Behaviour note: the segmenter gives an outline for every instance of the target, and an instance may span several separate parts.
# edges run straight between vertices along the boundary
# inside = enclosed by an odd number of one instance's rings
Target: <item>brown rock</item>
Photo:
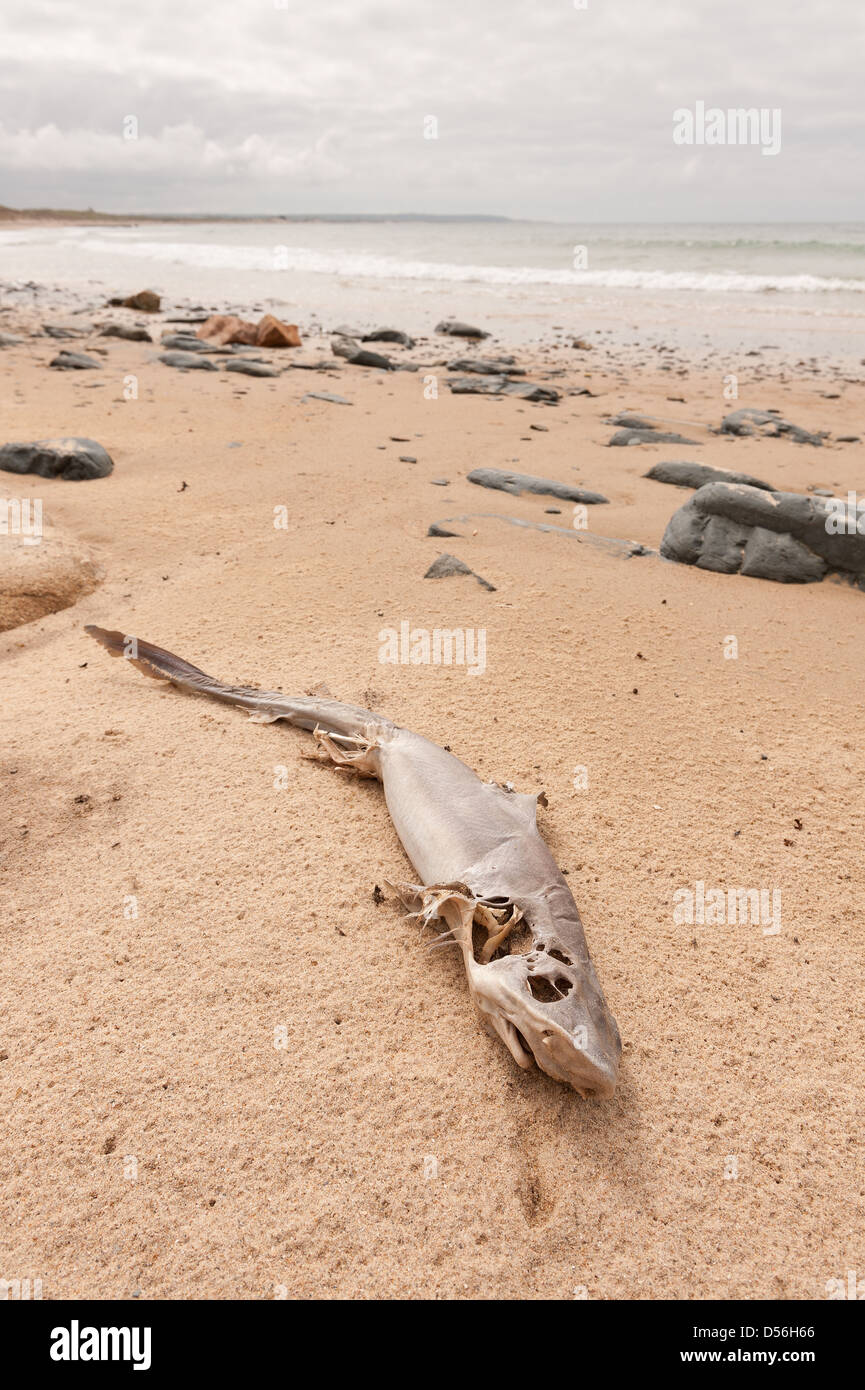
[[[142,312],[151,313],[159,312],[161,303],[160,296],[149,290],[145,290],[136,293],[121,301],[122,306]]]
[[[272,315],[265,315],[258,323],[255,333],[255,345],[265,347],[301,347],[301,339],[297,326],[293,324],[286,324]]]
[[[222,346],[234,343],[239,344],[252,345],[256,344],[256,325],[233,315],[213,315],[196,331],[199,339],[210,341]]]

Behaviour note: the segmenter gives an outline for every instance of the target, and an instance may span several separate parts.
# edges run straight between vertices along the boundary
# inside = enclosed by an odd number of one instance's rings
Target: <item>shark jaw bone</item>
[[[548,949],[544,939],[551,934],[533,926],[531,913],[505,898],[477,898],[464,883],[431,886],[391,884],[422,930],[439,922],[447,926],[438,941],[458,945],[462,952],[470,992],[486,1028],[500,1037],[521,1069],[530,1069],[533,1060],[544,1073],[576,1089],[583,1097],[606,1098],[614,1094],[621,1046],[616,1024],[610,1015],[590,960],[574,962],[554,947]]]

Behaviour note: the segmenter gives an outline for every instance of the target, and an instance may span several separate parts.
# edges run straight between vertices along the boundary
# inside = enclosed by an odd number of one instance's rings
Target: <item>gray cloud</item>
[[[806,10],[781,0],[737,0],[699,8],[676,0],[590,0],[583,11],[570,0],[446,0],[425,7],[398,0],[286,0],[210,0],[117,6],[116,0],[36,0],[0,22],[0,201],[16,205],[92,206],[115,211],[357,211],[496,212],[518,217],[587,220],[633,219],[820,220],[862,217],[861,10],[856,0],[834,0]],[[711,105],[781,108],[783,125],[782,153],[768,160],[755,148],[681,147],[672,142],[672,112],[699,100]],[[438,139],[424,139],[424,117],[438,119]],[[138,139],[124,139],[124,119],[136,117]]]

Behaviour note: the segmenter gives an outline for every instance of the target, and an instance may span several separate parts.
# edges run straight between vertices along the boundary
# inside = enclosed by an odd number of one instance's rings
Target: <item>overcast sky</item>
[[[584,10],[565,0],[185,0],[28,0],[0,17],[0,203],[119,211],[326,212],[476,212],[564,220],[863,220],[865,7],[860,0],[827,0],[805,5],[773,0],[588,0]],[[708,106],[781,108],[782,146],[775,158],[756,147],[690,147],[673,144],[673,111],[699,102]],[[125,118],[137,119],[138,139],[124,139]],[[438,139],[423,138],[428,115],[438,121]]]

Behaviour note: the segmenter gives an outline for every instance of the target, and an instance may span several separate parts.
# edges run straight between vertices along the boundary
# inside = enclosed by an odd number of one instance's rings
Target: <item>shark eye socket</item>
[[[531,993],[538,1002],[549,1003],[554,1003],[567,996],[573,987],[572,982],[563,976],[559,976],[553,982],[544,976],[529,974],[526,982]]]

